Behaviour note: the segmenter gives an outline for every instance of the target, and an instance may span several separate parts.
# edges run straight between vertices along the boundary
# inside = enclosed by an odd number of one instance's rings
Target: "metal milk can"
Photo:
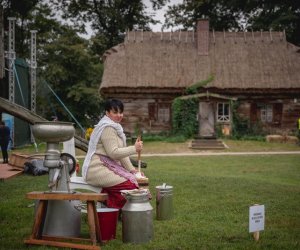
[[[148,195],[148,191],[144,190],[132,190],[122,194],[126,197],[127,201],[122,210],[122,239],[124,243],[145,243],[153,239],[153,222],[152,211],[153,209],[149,201]]]
[[[72,201],[50,200],[48,203],[47,212],[44,224],[43,233],[44,234],[53,236],[80,237],[81,225],[81,212],[74,207],[80,205],[80,201],[75,201],[77,200]]]
[[[165,184],[164,182],[164,184],[160,186],[156,186],[156,216],[157,220],[168,220],[173,218],[173,187]]]

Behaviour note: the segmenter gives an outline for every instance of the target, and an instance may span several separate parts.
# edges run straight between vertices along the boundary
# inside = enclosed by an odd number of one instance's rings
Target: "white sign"
[[[249,232],[255,232],[264,230],[265,213],[265,209],[264,205],[254,205],[249,208]]]

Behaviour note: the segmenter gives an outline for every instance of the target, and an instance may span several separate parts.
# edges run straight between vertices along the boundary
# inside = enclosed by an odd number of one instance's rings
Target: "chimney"
[[[209,20],[207,19],[199,19],[197,22],[197,26],[196,37],[197,45],[198,55],[208,55],[209,47]]]

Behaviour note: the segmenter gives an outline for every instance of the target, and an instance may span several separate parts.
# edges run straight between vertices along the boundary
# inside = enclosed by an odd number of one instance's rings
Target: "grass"
[[[300,249],[300,183],[300,155],[278,155],[244,156],[201,156],[181,157],[144,157],[143,160],[147,162],[148,166],[144,171],[150,180],[150,189],[153,196],[151,203],[153,210],[154,238],[150,243],[136,245],[122,243],[122,223],[118,224],[116,239],[101,247],[105,250],[115,249],[132,250],[141,250],[148,249],[155,250],[222,249]],[[47,190],[48,176],[41,176],[37,177],[22,175],[0,183],[0,249],[29,249],[23,243],[24,239],[30,236],[34,213],[31,200],[25,200],[25,193],[32,191]],[[158,221],[155,217],[155,186],[166,182],[174,187],[173,201],[174,209],[174,219],[166,221]],[[266,212],[265,230],[261,232],[260,240],[256,243],[248,232],[249,206],[256,203],[264,204]],[[31,246],[30,249],[56,249],[51,247]],[[88,229],[83,225],[83,234]],[[284,150],[282,144],[280,150]]]
[[[256,152],[261,151],[265,152],[268,151],[299,151],[300,149],[299,145],[292,143],[272,143],[261,141],[247,141],[231,140],[225,139],[221,141],[223,141],[228,148],[221,150],[209,150],[212,152],[247,152],[252,151]],[[144,142],[144,148],[143,153],[147,154],[148,153],[181,153],[185,152],[189,153],[193,153],[204,152],[200,150],[189,149],[190,140],[182,143],[158,142]]]
[[[221,150],[209,150],[215,152],[247,152],[252,151],[256,152],[261,151],[265,152],[268,151],[299,151],[300,149],[299,145],[292,143],[270,143],[263,141],[247,141],[231,140],[226,139],[221,140],[226,144],[228,148]],[[144,141],[144,149],[142,154],[168,153],[198,153],[203,151],[199,150],[189,149],[190,141],[182,142],[177,142],[151,141]],[[28,146],[11,151],[11,153],[34,153],[35,149],[33,145],[28,145]],[[45,153],[45,143],[38,144],[38,149],[39,153]],[[86,155],[82,150],[76,149],[76,155]]]

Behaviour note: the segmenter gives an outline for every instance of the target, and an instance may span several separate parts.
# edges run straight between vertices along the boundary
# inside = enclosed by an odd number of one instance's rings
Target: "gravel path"
[[[201,151],[203,152],[198,152],[192,153],[188,152],[176,153],[146,153],[141,155],[144,157],[154,157],[158,156],[160,157],[179,156],[218,156],[237,155],[300,155],[300,151],[271,151],[251,152],[211,152],[207,151],[205,152]],[[75,158],[82,159],[86,156],[83,155],[79,155]]]
[[[208,152],[188,153],[176,153],[152,154],[143,154],[143,157],[162,156],[217,156],[236,155],[285,155],[300,154],[300,151],[275,151],[277,152],[271,151],[267,151],[263,152]]]

